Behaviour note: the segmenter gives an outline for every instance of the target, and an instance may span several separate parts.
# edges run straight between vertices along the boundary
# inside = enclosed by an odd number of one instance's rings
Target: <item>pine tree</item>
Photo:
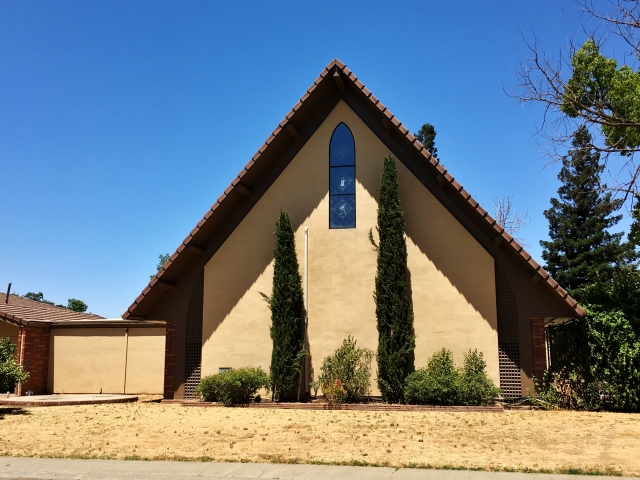
[[[413,134],[432,155],[433,157],[437,158],[437,149],[435,146],[435,142],[436,132],[434,126],[428,123],[424,123],[418,132]]]
[[[603,193],[606,186],[600,183],[600,176],[604,168],[600,161],[599,153],[595,153],[590,149],[591,137],[586,128],[581,128],[575,132],[572,144],[574,148],[562,160],[563,165],[558,177],[563,182],[558,191],[559,198],[551,198],[551,208],[543,212],[549,223],[549,235],[552,240],[539,242],[544,248],[542,255],[549,273],[568,291],[579,298],[581,288],[597,280],[598,276],[610,276],[617,263],[623,260],[627,254],[628,246],[621,244],[622,233],[613,234],[606,230],[617,224],[622,216],[612,214],[621,207],[622,200],[613,199],[611,193]]]
[[[407,249],[404,234],[404,220],[398,192],[398,184],[395,161],[392,157],[385,157],[379,193],[377,230],[379,237],[377,248],[377,269],[374,298],[376,303],[377,326],[379,335],[378,348],[378,385],[384,400],[388,402],[404,402],[404,393],[405,379],[412,367],[411,356],[415,346],[415,338],[413,326],[413,310],[407,295]]]
[[[272,322],[270,332],[273,344],[270,372],[272,397],[279,401],[293,399],[299,379],[301,365],[306,353],[303,349],[304,321],[303,310],[304,306],[302,285],[295,245],[295,238],[288,214],[281,210],[279,218],[276,224],[274,256],[274,268],[272,294],[270,298],[262,294],[269,304]]]

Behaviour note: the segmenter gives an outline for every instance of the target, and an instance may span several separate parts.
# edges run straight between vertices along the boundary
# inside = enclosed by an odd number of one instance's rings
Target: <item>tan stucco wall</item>
[[[4,337],[8,337],[12,343],[17,345],[18,341],[18,336],[19,330],[18,326],[9,323],[2,320],[0,320],[0,338]]]
[[[162,393],[164,381],[165,328],[132,328],[129,329],[126,384],[126,393]]]
[[[289,213],[295,231],[301,274],[303,266],[304,227],[309,226],[309,336],[312,370],[318,373],[323,359],[337,348],[346,336],[353,335],[361,346],[377,350],[377,331],[373,296],[376,256],[367,237],[368,230],[376,225],[377,197],[383,158],[391,153],[345,103],[340,102],[312,137],[212,258],[205,267],[205,284],[203,326],[202,375],[217,373],[219,367],[261,366],[268,371],[271,351],[271,340],[269,335],[270,313],[259,292],[270,294],[273,270],[272,260],[274,224],[281,208]],[[461,364],[465,350],[476,348],[484,352],[491,378],[498,384],[498,352],[493,259],[404,166],[398,162],[401,201],[405,216],[417,340],[416,367],[425,365],[430,355],[443,347],[453,350],[456,361]],[[356,146],[356,196],[357,228],[332,231],[328,227],[328,152],[331,133],[342,120],[353,132]]]
[[[164,343],[164,328],[130,328],[128,334],[129,347],[127,351],[127,329],[122,327],[116,328],[51,328],[51,337],[48,382],[48,391],[52,393],[121,393],[163,393]],[[127,374],[125,391],[125,365]]]

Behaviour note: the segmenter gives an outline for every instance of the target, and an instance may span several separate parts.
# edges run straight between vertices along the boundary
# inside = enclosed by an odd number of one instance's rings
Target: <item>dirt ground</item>
[[[84,406],[14,408],[0,407],[0,455],[87,458],[204,460],[297,463],[320,463],[459,468],[526,471],[616,473],[626,475],[640,475],[640,415],[601,413],[527,411],[508,411],[501,413],[319,411],[190,407],[150,402]]]

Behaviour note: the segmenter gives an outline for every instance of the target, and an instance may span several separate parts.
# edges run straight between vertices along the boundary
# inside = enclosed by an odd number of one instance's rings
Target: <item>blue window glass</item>
[[[340,123],[335,129],[331,139],[330,148],[330,166],[333,167],[338,166],[355,165],[355,146],[353,137],[350,130],[344,123]]]
[[[336,167],[330,168],[330,194],[334,195],[355,194],[355,169],[352,165],[348,167]]]
[[[355,187],[355,144],[352,133],[344,123],[340,123],[335,129],[330,142],[329,176],[330,212],[329,224],[331,228],[355,228],[356,216]]]
[[[330,198],[330,228],[355,228],[355,216],[356,212],[355,205],[355,195],[332,195]]]

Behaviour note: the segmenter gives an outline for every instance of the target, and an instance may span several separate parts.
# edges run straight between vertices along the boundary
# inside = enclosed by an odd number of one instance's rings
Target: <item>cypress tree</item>
[[[623,260],[627,254],[628,246],[620,243],[622,233],[611,233],[606,230],[617,224],[622,216],[612,214],[621,207],[622,200],[613,199],[611,193],[603,193],[607,186],[600,183],[600,176],[605,167],[600,161],[600,154],[591,150],[591,136],[586,128],[582,127],[575,132],[572,144],[573,148],[562,160],[562,168],[558,176],[562,183],[558,191],[559,198],[551,198],[551,208],[543,213],[549,222],[549,235],[552,240],[539,242],[544,248],[542,255],[549,273],[568,291],[579,298],[581,288],[601,277],[610,276],[617,263]]]
[[[262,294],[269,304],[272,322],[270,332],[273,344],[270,372],[272,398],[280,401],[292,399],[297,387],[302,361],[306,354],[303,348],[304,322],[303,311],[304,306],[302,285],[295,245],[295,238],[288,214],[281,210],[279,218],[276,224],[274,256],[274,268],[272,294],[270,298]]]
[[[374,297],[376,305],[377,328],[379,333],[378,352],[378,385],[384,400],[388,402],[403,402],[405,379],[412,367],[411,356],[415,347],[415,337],[413,327],[413,310],[407,294],[407,250],[404,235],[404,219],[400,204],[395,160],[391,157],[385,157],[379,192],[377,226],[379,241],[377,248],[377,268]]]

